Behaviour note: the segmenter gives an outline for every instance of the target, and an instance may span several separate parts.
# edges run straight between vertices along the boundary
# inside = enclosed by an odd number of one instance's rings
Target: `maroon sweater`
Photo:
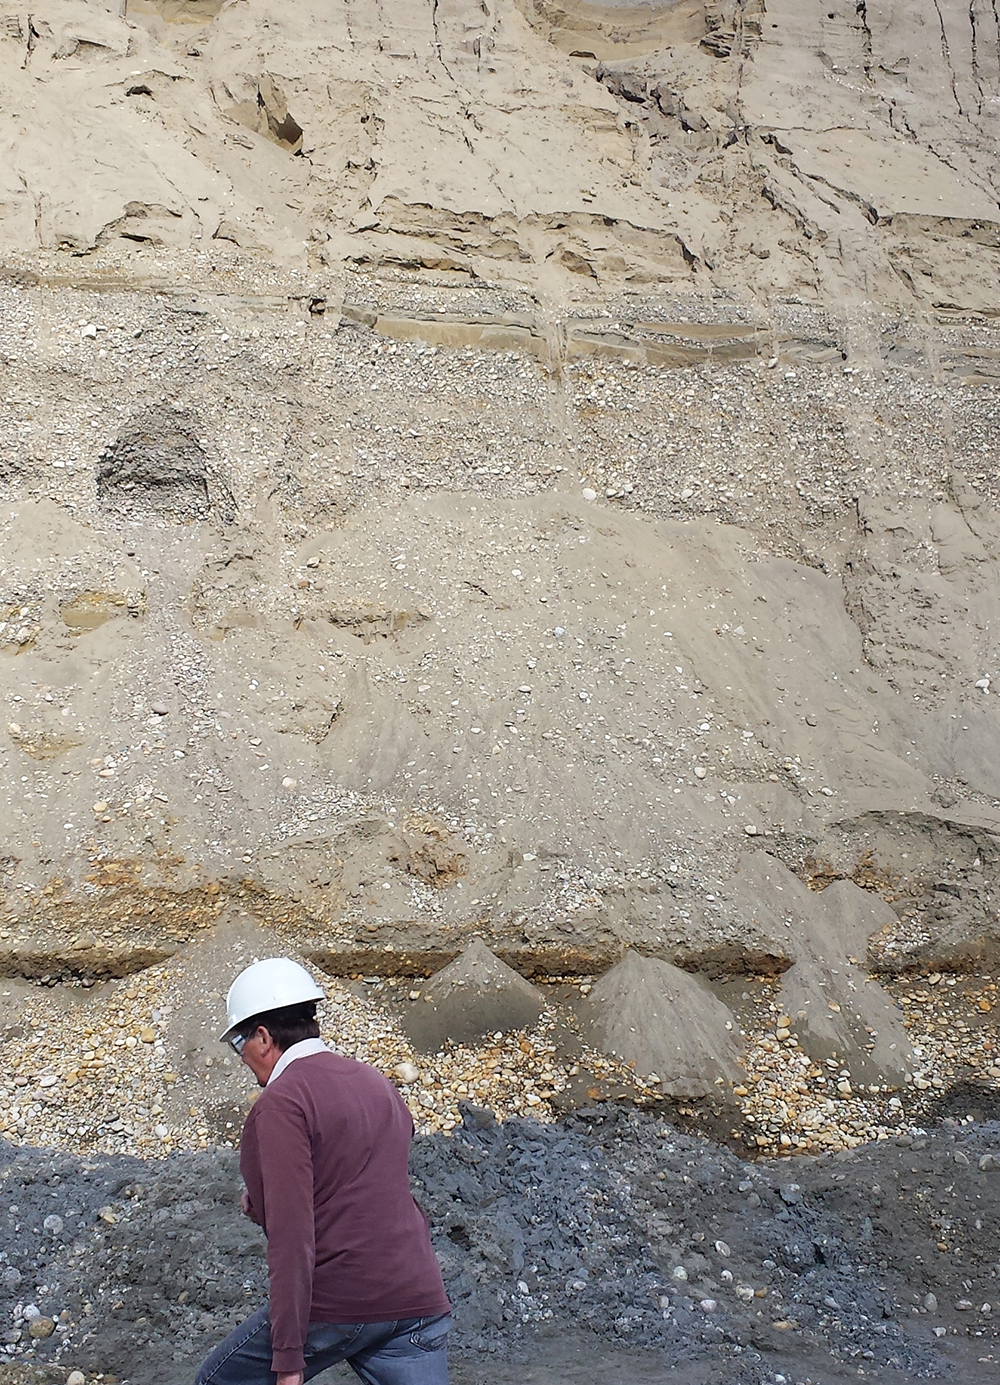
[[[409,1111],[393,1085],[371,1067],[328,1051],[293,1060],[261,1094],[246,1120],[241,1143],[241,1171],[249,1194],[250,1216],[265,1230],[270,1284],[270,1317],[274,1373],[292,1373],[304,1368],[303,1348],[310,1322],[341,1323],[379,1322],[438,1315],[450,1310],[425,1218],[410,1193],[407,1158],[414,1125]]]

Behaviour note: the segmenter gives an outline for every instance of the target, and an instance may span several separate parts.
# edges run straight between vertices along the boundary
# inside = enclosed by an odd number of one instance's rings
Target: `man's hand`
[[[277,1374],[276,1381],[276,1385],[303,1385],[304,1378],[302,1372],[297,1372],[288,1374]]]
[[[250,1216],[250,1199],[248,1191],[244,1189],[241,1195],[241,1208],[244,1215]],[[301,1380],[297,1385],[302,1385]]]

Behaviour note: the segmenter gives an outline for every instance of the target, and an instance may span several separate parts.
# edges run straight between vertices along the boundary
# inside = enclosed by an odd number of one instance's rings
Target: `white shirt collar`
[[[294,1044],[284,1051],[270,1074],[266,1086],[271,1085],[290,1063],[297,1059],[323,1052],[330,1051],[327,1045],[319,1038],[309,1038]]]

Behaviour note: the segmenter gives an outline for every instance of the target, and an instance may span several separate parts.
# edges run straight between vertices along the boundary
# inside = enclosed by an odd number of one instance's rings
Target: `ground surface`
[[[487,1112],[471,1107],[455,1134],[418,1139],[413,1156],[414,1189],[429,1214],[455,1312],[456,1377],[459,1381],[531,1379],[550,1382],[583,1379],[588,1361],[605,1360],[612,1380],[696,1379],[762,1385],[781,1373],[795,1381],[948,1379],[956,1362],[975,1382],[995,1377],[1000,1125],[950,1125],[832,1156],[751,1163],[645,1115],[594,1107],[562,1123],[494,1122]],[[229,1152],[173,1156],[164,1162],[100,1157],[89,1160],[5,1146],[0,1260],[6,1351],[17,1357],[126,1378],[135,1385],[180,1385],[210,1344],[249,1312],[265,1292],[261,1237],[239,1213],[236,1158]],[[49,1337],[30,1337],[31,1322],[48,1324]]]

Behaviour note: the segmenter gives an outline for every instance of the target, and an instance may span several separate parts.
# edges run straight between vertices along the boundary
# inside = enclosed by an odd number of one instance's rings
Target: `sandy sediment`
[[[11,1313],[0,1370],[124,1375],[142,1338],[167,1385],[259,1290],[259,1247],[232,1214],[232,1147],[248,1102],[243,1073],[216,1041],[227,982],[252,957],[288,951],[316,969],[327,991],[323,1033],[398,1082],[420,1132],[418,1169],[460,1312],[458,1378],[658,1378],[665,1352],[692,1380],[907,1379],[957,1363],[971,1381],[992,1368],[989,1228],[1000,1064],[996,1033],[1000,811],[997,417],[996,14],[987,6],[893,0],[878,13],[723,0],[686,5],[507,0],[485,6],[369,5],[47,0],[29,14],[0,4],[0,1067],[8,1223],[0,1271]],[[195,1255],[214,1267],[192,1289],[169,1278]],[[156,1245],[141,1265],[123,1245]]]

